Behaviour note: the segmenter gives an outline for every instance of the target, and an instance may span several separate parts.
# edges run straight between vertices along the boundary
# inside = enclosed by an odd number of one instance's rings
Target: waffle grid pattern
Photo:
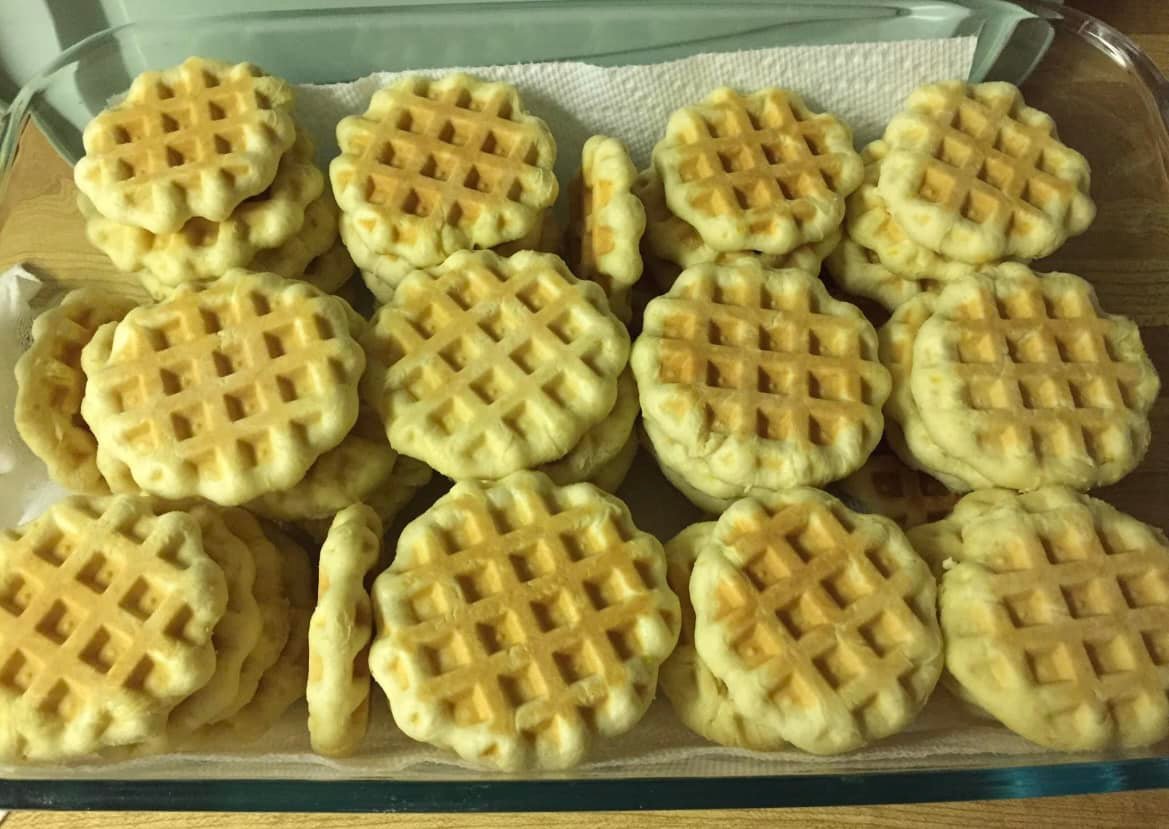
[[[82,408],[104,447],[130,466],[139,485],[172,498],[196,495],[236,504],[269,490],[294,485],[320,453],[338,443],[356,418],[356,384],[365,363],[360,349],[350,337],[344,310],[308,286],[271,275],[228,275],[202,291],[185,290],[167,302],[134,311],[116,328],[102,329],[82,357],[90,382]]]
[[[121,498],[106,499],[75,498],[60,502],[31,524],[0,534],[0,626],[6,646],[0,658],[0,706],[20,706],[9,715],[15,725],[5,739],[4,754],[53,756],[84,729],[82,752],[147,736],[178,700],[200,687],[211,675],[215,662],[210,643],[211,630],[225,609],[226,593],[222,574],[204,554],[198,525],[188,515],[155,513],[143,499]]]
[[[1141,430],[1134,425],[1147,411],[1157,393],[1149,394],[1147,358],[1133,354],[1131,322],[1100,314],[1089,284],[1077,278],[1049,275],[1041,279],[1031,276],[991,284],[987,279],[956,285],[921,329],[914,347],[911,389],[918,405],[927,409],[924,422],[945,449],[957,456],[978,455],[983,466],[998,458],[1037,469],[1066,457],[1085,458],[1096,467],[1126,462],[1143,454]],[[945,407],[940,392],[952,392],[957,403],[949,407],[970,414],[968,425],[974,434],[946,435],[948,418],[940,419],[934,405]],[[923,379],[941,377],[937,385],[927,384]]]
[[[722,627],[735,659],[751,674],[766,674],[764,694],[783,711],[805,710],[827,697],[839,702],[851,716],[857,731],[866,740],[887,735],[923,704],[937,678],[931,666],[920,661],[936,634],[928,619],[934,614],[916,574],[888,552],[885,534],[859,528],[841,507],[812,506],[784,508],[761,525],[728,534],[721,542],[735,551],[738,573],[718,585],[711,623]]]
[[[843,197],[858,187],[864,171],[847,129],[832,117],[813,114],[795,94],[772,88],[745,97],[725,88],[715,91],[703,104],[679,110],[671,118],[664,141],[655,149],[655,165],[663,178],[668,204],[674,213],[696,228],[708,245],[719,250],[755,250],[775,254],[787,253],[802,244],[822,240],[843,216]]]
[[[756,268],[705,266],[687,271],[666,296],[651,302],[637,352],[645,341],[648,356],[635,355],[634,363],[647,416],[677,441],[687,445],[698,435],[714,435],[745,446],[755,441],[783,451],[823,456],[842,450],[850,434],[860,431],[859,444],[870,447],[879,440],[882,424],[881,408],[889,389],[888,373],[877,361],[876,335],[860,314],[845,313],[848,307],[831,299],[816,280],[799,271],[769,272]],[[680,424],[671,422],[678,395],[686,396],[700,415]],[[680,433],[694,427],[694,436]]]
[[[337,130],[343,155],[332,164],[331,173],[341,208],[354,214],[356,229],[373,251],[402,255],[418,266],[435,265],[458,248],[487,247],[526,235],[540,220],[540,213],[555,200],[558,185],[551,171],[556,149],[544,122],[525,113],[514,88],[504,84],[481,83],[465,75],[453,75],[438,81],[411,77],[375,94],[366,116],[343,119]],[[447,236],[455,229],[460,241],[452,246]]]
[[[1025,105],[1017,89],[1007,84],[983,84],[972,87],[956,82],[928,86],[911,96],[908,113],[894,119],[885,134],[894,151],[912,153],[914,176],[881,186],[902,226],[912,235],[918,225],[961,219],[973,229],[971,235],[988,233],[1004,243],[969,261],[983,261],[1010,255],[1037,257],[1049,254],[1068,233],[1082,231],[1095,215],[1086,193],[1089,174],[1086,160],[1058,140],[1053,119]],[[937,208],[929,214],[912,211],[909,206],[916,203]],[[966,260],[955,241],[954,249],[941,251]]]
[[[493,737],[478,759],[506,763],[517,761],[516,753],[558,756],[561,764],[574,761],[568,752],[581,751],[589,733],[618,734],[638,720],[653,697],[658,664],[673,647],[678,627],[677,601],[667,589],[661,550],[634,527],[626,513],[585,485],[565,489],[517,487],[509,505],[455,491],[441,507],[446,516],[433,516],[400,548],[397,561],[377,590],[379,600],[397,605],[386,636],[392,646],[375,655],[375,667],[401,678],[406,673],[383,662],[384,656],[412,662],[412,682],[395,681],[387,690],[392,702],[406,693],[456,728],[487,728]],[[399,724],[409,731],[413,720],[398,718]]]
[[[182,283],[217,277],[233,268],[246,266],[260,250],[284,245],[304,225],[306,209],[323,193],[324,176],[313,162],[314,147],[308,134],[298,131],[296,142],[280,160],[273,181],[263,192],[245,199],[223,222],[193,217],[175,233],[155,234],[136,226],[113,221],[102,216],[90,200],[79,194],[78,208],[86,220],[86,235],[90,242],[103,251],[120,270],[131,272],[149,270],[159,284],[172,287]]]
[[[135,80],[124,104],[98,114],[88,125],[83,136],[87,155],[77,167],[77,185],[108,218],[142,226],[159,233],[176,231],[191,215],[223,221],[244,198],[264,190],[272,181],[280,157],[293,143],[296,134],[290,113],[292,94],[287,85],[249,64],[226,65],[194,58],[164,73],[145,73]]]
[[[96,439],[79,411],[87,380],[81,366],[81,353],[100,325],[121,319],[136,303],[131,300],[87,289],[70,292],[56,307],[41,314],[34,323],[30,348],[17,362],[15,372],[18,388],[13,420],[22,438],[33,452],[44,461],[53,480],[77,492],[97,495],[109,493],[109,487],[98,468]]]
[[[1126,743],[1129,737],[1145,743],[1150,728],[1162,737],[1169,729],[1169,703],[1165,698],[1169,665],[1169,549],[1162,534],[1097,502],[1029,514],[1015,507],[1006,522],[989,518],[963,530],[964,550],[981,549],[994,542],[995,556],[965,554],[962,558],[980,564],[977,593],[963,592],[943,603],[943,614],[961,612],[965,622],[960,629],[947,626],[954,648],[977,656],[960,659],[962,685],[977,685],[982,703],[998,711],[1001,702],[1017,704],[1021,714],[1008,720],[1014,725],[1024,711],[1042,722],[1024,727],[1023,733],[1045,743],[1042,733],[1066,740],[1082,733],[1084,708],[1104,711]],[[1031,695],[1031,702],[1021,705],[1019,693]],[[946,581],[943,593],[958,591]],[[976,683],[969,673],[977,667]]]
[[[376,319],[369,350],[374,362],[386,367],[384,386],[371,395],[386,421],[391,444],[452,477],[493,477],[560,457],[611,410],[616,397],[617,379],[628,358],[628,334],[604,308],[599,288],[576,280],[555,256],[520,252],[507,260],[482,252],[455,255],[433,273],[418,273],[403,283]]]

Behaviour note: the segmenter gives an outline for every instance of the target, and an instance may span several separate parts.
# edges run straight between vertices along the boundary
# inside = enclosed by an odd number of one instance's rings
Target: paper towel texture
[[[968,77],[977,39],[965,37],[843,45],[803,46],[704,54],[659,64],[604,67],[575,62],[553,62],[460,68],[485,79],[507,81],[517,86],[527,109],[547,121],[558,144],[557,174],[563,186],[578,169],[582,146],[589,136],[602,133],[624,140],[638,169],[648,166],[651,150],[664,131],[669,115],[680,106],[698,102],[716,87],[725,85],[748,91],[767,86],[787,87],[801,93],[813,110],[833,112],[852,128],[858,147],[877,137],[913,89],[929,81]],[[297,118],[318,143],[317,161],[324,165],[337,154],[334,126],[343,116],[364,112],[374,92],[403,73],[380,72],[347,84],[303,85],[297,88]],[[455,69],[433,69],[416,73],[436,78]]]

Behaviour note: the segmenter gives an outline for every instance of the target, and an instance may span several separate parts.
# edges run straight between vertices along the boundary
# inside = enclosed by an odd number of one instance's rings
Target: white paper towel
[[[706,54],[660,64],[602,67],[576,62],[547,62],[462,69],[489,80],[505,80],[517,86],[527,109],[549,123],[558,145],[557,174],[563,184],[577,172],[582,144],[593,134],[616,136],[626,143],[639,170],[646,166],[671,112],[685,104],[699,101],[721,84],[747,91],[767,86],[780,86],[800,92],[814,110],[834,112],[852,127],[858,146],[877,137],[913,88],[930,81],[968,77],[977,41],[975,37],[840,45],[800,46]],[[337,152],[334,129],[340,117],[365,111],[374,92],[403,73],[382,72],[346,84],[298,86],[297,117],[318,143],[318,161],[325,165]],[[422,76],[439,77],[453,69],[421,70]]]
[[[30,304],[42,289],[42,283],[37,277],[21,267],[14,267],[0,275],[0,370],[5,381],[0,383],[0,528],[15,527],[36,515],[68,493],[49,479],[47,468],[26,446],[16,430],[14,416],[17,389],[14,374],[16,360],[28,345],[34,314]]]

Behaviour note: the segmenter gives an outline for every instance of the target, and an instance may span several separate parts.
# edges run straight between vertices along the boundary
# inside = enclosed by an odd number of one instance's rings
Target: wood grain
[[[332,827],[513,827],[517,829],[554,829],[587,823],[598,829],[637,826],[689,829],[727,820],[741,827],[807,827],[876,826],[966,827],[987,824],[1000,827],[1069,826],[1116,827],[1169,825],[1169,790],[1060,798],[872,807],[742,810],[735,812],[619,812],[586,814],[414,815],[373,816],[272,814],[251,815],[43,812],[13,812],[4,820],[3,829],[135,829],[162,824],[175,829],[199,829],[242,825],[288,829],[328,829]],[[26,130],[20,150],[20,160],[7,183],[5,200],[0,205],[0,270],[21,261],[63,286],[95,283],[111,290],[132,294],[140,291],[131,277],[117,272],[106,258],[88,244],[74,207],[75,192],[68,165],[58,157],[38,130]],[[1148,294],[1149,283],[1167,284],[1159,262],[1155,268],[1128,256],[1132,238],[1156,228],[1165,233],[1169,217],[1163,214],[1167,195],[1158,192],[1111,214],[1105,231],[1093,245],[1069,246],[1068,257],[1083,270],[1092,270],[1092,259],[1107,263],[1114,295],[1106,298],[1123,305],[1134,304],[1147,316],[1169,308],[1169,296]],[[1068,4],[1084,9],[1126,32],[1162,67],[1169,66],[1169,4],[1161,0],[1072,0]],[[1147,519],[1163,521],[1164,481],[1169,471],[1169,453],[1163,449],[1107,497]],[[1147,329],[1146,338],[1164,377],[1169,375],[1169,315]],[[1056,113],[1062,129],[1082,120],[1088,141],[1095,113],[1078,112],[1075,101],[1064,101],[1065,113]],[[1153,416],[1155,434],[1169,435],[1169,407],[1163,400]],[[1087,64],[1062,67],[1079,82],[1092,82],[1093,68]],[[1099,151],[1106,160],[1110,148],[1101,145]],[[46,238],[55,240],[51,250],[43,245]]]

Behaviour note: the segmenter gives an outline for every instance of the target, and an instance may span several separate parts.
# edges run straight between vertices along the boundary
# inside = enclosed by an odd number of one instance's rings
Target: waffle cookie
[[[53,761],[79,757],[106,747],[130,745],[161,733],[172,708],[210,680],[216,666],[211,634],[226,608],[227,588],[222,570],[206,555],[199,526],[188,514],[165,511],[155,500],[115,495],[107,498],[74,497],[58,503],[31,523],[0,534],[0,721],[0,755],[8,760]]]
[[[388,444],[381,419],[372,408],[361,406],[354,428],[337,446],[321,455],[300,481],[289,489],[268,493],[249,503],[248,508],[258,515],[277,521],[330,518],[347,506],[361,501],[389,484],[399,456]]]
[[[989,480],[968,463],[947,454],[937,444],[924,424],[909,382],[914,356],[914,342],[922,324],[932,315],[936,301],[936,296],[921,295],[899,306],[878,333],[880,359],[889,371],[892,379],[891,392],[885,406],[887,443],[905,464],[937,478],[951,491],[960,492],[992,486]]]
[[[17,391],[14,414],[16,428],[31,451],[46,464],[50,477],[60,485],[77,492],[96,495],[109,493],[110,488],[97,465],[97,444],[91,429],[81,415],[81,403],[87,379],[81,367],[81,352],[102,325],[119,320],[137,304],[129,299],[94,289],[78,289],[67,294],[58,305],[39,315],[32,328],[32,344],[15,364]]]
[[[694,227],[672,213],[666,203],[664,187],[656,170],[651,167],[639,174],[633,185],[633,191],[643,203],[646,215],[646,226],[643,245],[651,257],[665,263],[666,267],[659,265],[657,274],[650,274],[662,292],[668,290],[681,269],[703,264],[730,264],[743,257],[755,258],[765,267],[776,269],[798,268],[814,275],[818,274],[823,260],[837,245],[841,236],[835,230],[819,242],[802,245],[784,254],[767,254],[756,251],[721,252],[708,246]]]
[[[486,248],[524,236],[539,223],[541,212],[555,201],[559,189],[552,169],[556,155],[555,143],[545,123],[524,110],[514,86],[485,82],[459,72],[435,81],[415,76],[403,78],[375,93],[365,114],[342,119],[336,129],[341,154],[330,164],[330,175],[336,199],[369,249],[402,257],[420,268],[438,264],[457,251],[473,247]]]
[[[731,697],[726,685],[713,674],[699,656],[695,646],[695,613],[690,598],[690,580],[696,558],[714,534],[715,522],[705,522],[688,527],[665,544],[668,567],[667,574],[669,585],[680,601],[682,621],[678,644],[668,659],[662,664],[659,675],[659,687],[685,726],[706,739],[722,745],[762,751],[773,751],[784,747],[785,743],[779,732],[769,723],[744,716]]]
[[[184,743],[185,748],[193,749],[233,747],[257,739],[267,732],[293,704],[304,697],[308,675],[308,635],[309,621],[316,602],[315,577],[307,552],[287,535],[271,526],[265,526],[263,532],[280,552],[279,569],[281,583],[288,598],[289,633],[277,660],[260,678],[250,699],[231,716],[199,730]]]
[[[330,250],[339,239],[338,223],[340,214],[331,193],[326,191],[309,205],[305,212],[304,221],[298,232],[281,245],[258,252],[247,266],[251,271],[276,273],[286,278],[300,278],[315,259]]]
[[[361,386],[365,400],[376,407],[384,419],[390,444],[398,451],[421,460],[449,478],[493,478],[560,458],[614,408],[618,377],[628,359],[628,333],[611,314],[599,285],[574,278],[557,256],[524,251],[505,259],[489,251],[456,253],[437,268],[413,273],[394,293],[392,301],[380,308],[364,341],[371,365]]]
[[[724,87],[715,90],[700,104],[680,109],[671,115],[663,140],[653,149],[654,166],[661,177],[670,211],[695,228],[708,246],[719,251],[753,250],[780,255],[824,239],[838,227],[844,214],[844,198],[861,184],[864,166],[853,148],[850,130],[832,115],[812,113],[796,93],[772,87],[744,95]]]
[[[594,482],[595,477],[624,452],[633,434],[635,422],[639,411],[637,389],[631,370],[627,368],[619,375],[616,401],[612,410],[606,417],[585,433],[576,446],[560,459],[540,466],[538,470],[549,476],[556,485],[563,486],[581,482]],[[601,487],[610,491],[610,487]]]
[[[289,599],[285,591],[282,573],[284,565],[282,552],[269,538],[267,533],[250,513],[242,509],[221,509],[221,516],[226,526],[249,547],[254,557],[256,576],[254,591],[260,614],[260,630],[255,646],[247,655],[241,666],[238,692],[230,705],[212,721],[218,722],[233,716],[253,698],[263,675],[277,663],[290,634]]]
[[[614,313],[626,323],[632,317],[629,290],[642,276],[642,267],[639,244],[646,225],[645,210],[640,200],[631,190],[637,173],[625,147],[618,139],[597,135],[588,139],[583,147],[580,173],[569,185],[569,203],[570,219],[565,240],[566,260],[575,275],[598,283],[604,290]]]
[[[1000,82],[969,85],[959,80],[924,85],[909,96],[905,110],[890,121],[883,136],[890,149],[882,164],[878,189],[896,223],[918,244],[956,260],[979,264],[1011,257],[1030,259],[1050,255],[1069,237],[1085,231],[1095,217],[1095,206],[1089,194],[1090,169],[1084,157],[1059,141],[1054,121],[1046,114],[1027,106],[1016,86]]]
[[[353,220],[343,214],[340,219],[340,232],[344,243],[361,273],[364,282],[379,303],[389,303],[394,291],[404,278],[416,269],[406,258],[392,254],[375,252],[364,243],[355,229]],[[500,256],[509,256],[523,250],[531,250],[547,253],[560,253],[560,229],[551,210],[546,210],[540,222],[527,235],[516,240],[495,246],[493,250]]]
[[[693,482],[699,478],[720,480],[729,491],[708,493],[717,497],[743,496],[756,488],[775,490],[803,484],[823,483],[845,476],[859,467],[880,438],[883,422],[880,409],[889,392],[889,374],[877,361],[876,333],[857,308],[829,297],[820,281],[798,270],[771,271],[749,260],[731,266],[703,265],[684,271],[667,294],[649,302],[631,361],[650,438],[660,433],[674,442],[672,447],[654,446],[676,470],[687,469]]]
[[[434,473],[426,464],[404,455],[398,455],[388,478],[363,497],[363,502],[375,511],[385,527],[389,527],[394,521],[398,513],[411,502],[417,493],[431,481]],[[323,543],[327,536],[333,515],[327,517],[297,520],[295,524],[309,536],[319,543]]]
[[[395,562],[376,581],[373,594],[379,633],[369,656],[373,675],[386,693],[396,723],[409,737],[453,750],[468,761],[503,769],[561,769],[580,763],[594,738],[621,734],[638,723],[653,698],[659,665],[675,646],[679,624],[678,601],[666,584],[664,555],[658,541],[635,528],[625,505],[585,483],[560,489],[539,473],[520,472],[491,485],[461,481],[401,533]]]
[[[258,587],[256,561],[247,542],[232,532],[217,509],[207,505],[195,505],[188,512],[199,524],[205,551],[223,572],[227,587],[226,609],[212,632],[212,642],[215,652],[215,671],[205,685],[184,700],[172,711],[167,723],[166,735],[170,739],[180,739],[221,716],[230,709],[240,691],[241,668],[259,640],[262,622],[255,592]]]
[[[247,266],[260,250],[283,245],[304,225],[306,207],[321,195],[324,185],[324,174],[313,164],[314,147],[306,132],[298,130],[295,143],[281,159],[271,184],[262,192],[246,199],[222,222],[193,217],[174,232],[157,234],[136,225],[122,223],[104,217],[85,195],[78,193],[78,207],[86,222],[86,235],[90,242],[105,253],[120,270],[128,272],[149,271],[159,284],[170,288],[188,282],[212,279],[233,268]]]
[[[746,499],[735,504],[719,518],[710,543],[704,546],[695,563],[690,589],[696,615],[695,639],[699,656],[726,685],[731,697],[746,717],[805,751],[822,754],[846,752],[900,731],[912,721],[934,688],[942,668],[942,643],[935,610],[935,582],[927,566],[913,551],[901,530],[888,518],[851,512],[829,494],[799,487],[766,500]]]
[[[1120,512],[1101,501],[1059,486],[1024,494],[1000,491],[969,510],[967,502],[982,492],[964,498],[948,523],[957,521],[961,542],[953,563],[942,578],[939,605],[946,642],[946,667],[966,695],[1012,730],[1041,745],[1066,752],[1152,745],[1169,735],[1169,560],[1169,543],[1162,532]]]
[[[913,241],[893,218],[878,190],[881,163],[888,152],[888,145],[881,141],[873,141],[861,151],[865,165],[865,176],[861,186],[846,199],[843,240],[826,259],[830,275],[847,292],[872,299],[892,311],[919,293],[936,293],[944,284],[976,272],[976,266],[948,259]]]
[[[585,481],[608,493],[616,493],[621,487],[626,479],[636,457],[640,442],[636,432],[632,430],[625,442],[613,457],[598,467],[594,473]]]
[[[1029,490],[1048,484],[1064,484],[1082,489],[1113,483],[1135,467],[1147,449],[1150,438],[1148,414],[1160,388],[1159,378],[1143,347],[1137,326],[1126,318],[1102,312],[1091,284],[1071,274],[1051,273],[1040,276],[1021,265],[999,265],[990,276],[970,277],[944,289],[914,340],[909,386],[930,437],[946,455],[963,460],[994,485]]]
[[[330,756],[344,756],[352,753],[365,734],[368,722],[370,681],[368,650],[372,635],[372,613],[366,585],[370,572],[378,564],[383,526],[375,512],[364,504],[356,504],[343,510],[334,518],[320,555],[317,603],[309,625],[309,667],[307,688],[308,722],[313,751]]]
[[[865,512],[875,513],[893,519],[903,530],[926,523],[939,521],[947,516],[960,497],[928,474],[905,465],[893,452],[877,450],[860,469],[838,482],[836,486],[843,495],[855,502]]]
[[[242,201],[263,191],[273,182],[280,159],[294,143],[295,129],[291,114],[294,99],[290,85],[247,63],[231,65],[193,56],[179,66],[160,72],[146,72],[135,78],[124,100],[96,115],[83,130],[84,157],[74,167],[74,182],[100,213],[113,221],[138,226],[157,234],[177,232],[191,218],[198,217],[223,222]]]
[[[355,265],[343,244],[338,237],[325,252],[313,258],[300,275],[296,277],[325,293],[341,296],[352,305],[352,295],[346,295],[342,289],[349,283],[355,272]]]
[[[242,503],[270,491],[286,489],[299,481],[318,456],[340,442],[357,416],[357,383],[365,364],[363,351],[350,336],[347,306],[305,284],[272,275],[236,271],[201,289],[183,287],[168,301],[132,310],[120,324],[102,326],[81,355],[88,382],[81,409],[105,453],[128,466],[136,483],[144,489],[171,499],[200,496],[225,505]]]

